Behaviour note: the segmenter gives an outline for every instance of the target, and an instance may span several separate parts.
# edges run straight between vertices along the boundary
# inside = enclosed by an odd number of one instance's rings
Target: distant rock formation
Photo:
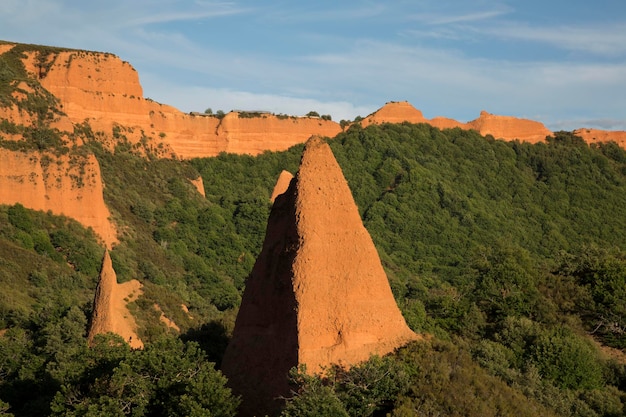
[[[37,80],[47,90],[60,100],[64,115],[53,125],[61,130],[72,132],[74,125],[88,122],[94,132],[99,131],[110,133],[115,126],[122,127],[122,133],[132,144],[148,138],[163,145],[162,151],[165,157],[191,158],[216,156],[221,152],[255,155],[267,150],[282,151],[296,144],[302,143],[313,134],[333,136],[342,131],[338,123],[320,118],[281,116],[262,113],[230,112],[223,118],[200,113],[186,114],[171,106],[161,104],[144,97],[137,72],[131,65],[113,54],[73,50],[51,52],[47,57],[47,68],[43,73],[39,53],[34,50],[26,53],[23,62],[30,77]],[[27,116],[8,108],[0,108],[0,119],[10,115],[14,123]],[[3,44],[0,54],[8,52],[14,45]],[[108,140],[104,145],[111,149],[115,146],[116,140]]]
[[[482,110],[478,118],[466,124],[471,129],[477,130],[482,136],[491,135],[497,139],[513,140],[518,139],[522,141],[533,143],[544,142],[547,136],[552,136],[553,132],[548,129],[540,122],[512,117],[494,115]]]
[[[423,116],[422,112],[414,107],[409,103],[405,101],[400,102],[391,102],[387,103],[378,110],[365,118],[361,122],[362,127],[365,127],[371,124],[394,123],[401,123],[405,122],[416,123],[428,123],[429,121]]]
[[[276,183],[270,198],[271,202],[273,203],[277,197],[287,191],[287,190],[294,175],[284,169],[280,174],[278,179]]]
[[[189,179],[189,180],[194,187],[195,187],[199,194],[200,194],[204,197],[206,197],[205,192],[202,176],[199,176],[195,179]]]
[[[444,117],[436,117],[430,120],[425,118],[420,111],[407,102],[390,102],[361,121],[363,127],[373,124],[410,122],[408,123],[426,123],[441,129],[449,128],[474,129],[482,135],[493,135],[496,139],[513,140],[517,139],[533,143],[545,141],[546,136],[554,134],[540,122],[512,117],[495,115],[482,111],[477,119],[464,123]]]
[[[626,131],[609,131],[597,129],[582,128],[573,131],[574,134],[581,137],[588,143],[596,143],[612,141],[616,142],[621,147],[626,149]]]
[[[78,155],[62,156],[38,152],[15,152],[0,147],[0,204],[14,204],[19,203],[28,208],[35,210],[50,211],[55,214],[73,218],[86,227],[91,227],[109,249],[117,240],[117,231],[110,219],[111,215],[104,201],[103,186],[99,164],[94,155],[82,156]]]
[[[88,337],[89,345],[96,335],[110,332],[119,335],[133,348],[143,348],[143,344],[137,334],[137,326],[134,317],[127,308],[127,304],[137,298],[141,293],[141,284],[136,279],[118,285],[116,276],[108,250],[104,254],[100,276],[94,299],[93,312]]]
[[[288,370],[303,363],[309,373],[316,373],[333,363],[347,366],[366,360],[373,354],[386,354],[418,337],[407,326],[395,302],[385,273],[371,238],[363,225],[345,178],[328,145],[317,136],[307,142],[298,172],[285,193],[277,196],[270,215],[262,251],[248,279],[231,341],[225,353],[222,368],[234,391],[243,395],[243,415],[270,413],[279,403],[271,401],[288,393]]]

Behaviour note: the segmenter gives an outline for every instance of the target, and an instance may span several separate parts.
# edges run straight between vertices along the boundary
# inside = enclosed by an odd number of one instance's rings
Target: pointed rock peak
[[[303,363],[309,373],[315,373],[334,363],[349,366],[368,359],[373,354],[383,355],[418,337],[407,326],[396,304],[372,239],[363,225],[346,180],[328,144],[319,137],[312,137],[305,145],[298,173],[286,191],[275,201],[269,219],[263,248],[248,279],[231,341],[225,353],[222,368],[235,392],[243,395],[243,415],[270,413],[278,406],[273,399],[288,395],[288,370]]]
[[[122,284],[118,284],[109,251],[105,249],[101,272],[94,299],[92,317],[87,341],[91,345],[96,334],[102,334],[111,332],[119,335],[134,348],[142,348],[143,344],[137,335],[137,326],[134,318],[127,307],[127,303],[135,300],[141,293],[141,284],[136,279]]]
[[[293,174],[285,170],[283,170],[280,174],[274,188],[270,198],[271,202],[274,203],[275,199],[280,195],[286,192],[292,179],[294,178]]]
[[[424,117],[421,111],[412,106],[409,102],[405,101],[400,102],[390,102],[375,112],[364,119],[360,124],[364,127],[370,124],[395,123],[401,123],[405,122],[414,123],[425,123],[428,121]]]

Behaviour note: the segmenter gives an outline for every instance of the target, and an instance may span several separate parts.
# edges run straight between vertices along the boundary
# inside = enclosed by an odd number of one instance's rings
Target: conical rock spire
[[[105,249],[101,272],[94,299],[93,313],[88,335],[89,345],[93,342],[95,335],[111,332],[120,335],[132,348],[142,348],[143,344],[137,335],[137,326],[134,318],[127,308],[127,304],[141,293],[141,284],[136,279],[121,284],[117,284],[117,279],[108,250]]]
[[[248,280],[232,338],[224,357],[222,368],[235,392],[242,394],[244,414],[270,412],[267,401],[288,394],[287,378],[289,369],[303,363],[309,373],[315,373],[335,362],[347,366],[366,360],[373,354],[386,354],[418,337],[407,326],[396,304],[372,239],[363,225],[345,178],[328,145],[321,138],[313,137],[306,144],[298,173],[285,193],[277,196],[269,218],[264,245]]]

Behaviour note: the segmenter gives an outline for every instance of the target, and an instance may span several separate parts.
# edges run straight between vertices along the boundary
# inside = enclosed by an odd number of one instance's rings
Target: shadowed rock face
[[[373,354],[385,354],[417,337],[407,326],[396,304],[374,245],[362,222],[346,181],[328,145],[319,138],[312,138],[307,142],[298,174],[291,182],[286,192],[276,197],[269,219],[264,245],[247,283],[232,339],[225,354],[222,368],[235,392],[243,395],[243,415],[272,413],[280,404],[271,400],[289,394],[287,379],[289,369],[300,364],[306,365],[308,372],[315,373],[335,362],[347,366],[366,360]]]

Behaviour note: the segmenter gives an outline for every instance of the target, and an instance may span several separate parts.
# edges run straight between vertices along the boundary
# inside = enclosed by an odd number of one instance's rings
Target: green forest
[[[544,143],[505,142],[470,131],[404,123],[362,127],[356,123],[328,142],[346,177],[364,223],[377,248],[397,303],[411,328],[425,337],[385,357],[375,357],[348,370],[335,366],[323,376],[308,376],[302,368],[291,370],[292,395],[286,399],[281,416],[621,416],[626,414],[626,225],[626,151],[614,143],[588,144],[570,132],[557,132]],[[94,233],[68,218],[29,210],[20,205],[0,206],[0,416],[236,416],[239,401],[218,369],[231,333],[247,278],[261,249],[271,205],[269,196],[282,169],[296,173],[303,146],[252,156],[226,154],[187,161],[157,158],[125,140],[122,130],[115,132],[118,143],[114,151],[105,150],[85,123],[75,132],[99,161],[105,186],[105,200],[121,233],[111,255],[119,283],[135,278],[143,282],[143,296],[129,305],[139,323],[144,350],[132,350],[116,335],[100,336],[92,348],[87,348],[86,335],[103,253]],[[179,333],[161,323],[155,304],[181,328]],[[188,180],[203,178],[206,198],[202,197]]]

